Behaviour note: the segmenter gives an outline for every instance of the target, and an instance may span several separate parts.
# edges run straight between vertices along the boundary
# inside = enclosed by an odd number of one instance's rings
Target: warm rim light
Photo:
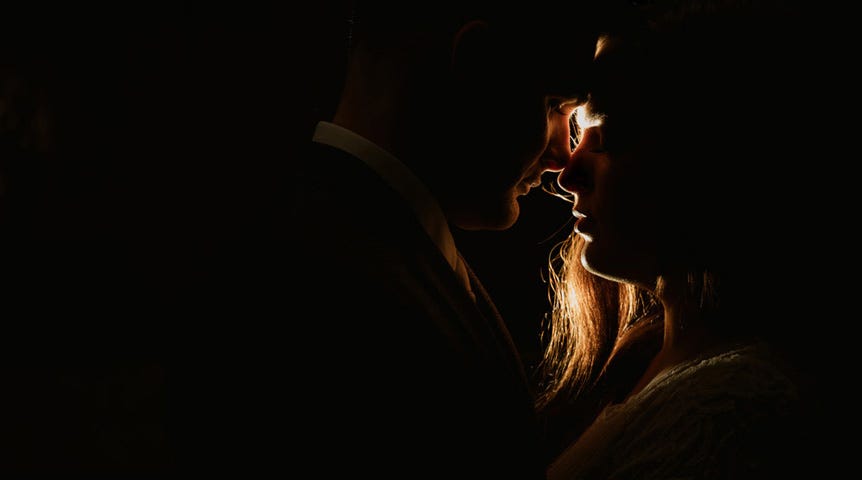
[[[582,129],[584,129],[601,125],[603,118],[599,115],[594,115],[589,112],[586,105],[577,106],[574,113],[577,125]]]

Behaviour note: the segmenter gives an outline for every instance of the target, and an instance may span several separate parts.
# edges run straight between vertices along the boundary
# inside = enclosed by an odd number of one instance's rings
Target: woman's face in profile
[[[656,189],[661,189],[661,179],[653,179],[644,158],[646,152],[607,150],[602,139],[608,134],[602,124],[583,128],[580,140],[568,164],[559,176],[558,183],[564,189],[574,194],[573,214],[576,218],[575,230],[586,242],[581,261],[585,268],[595,274],[612,280],[640,284],[648,288],[652,287],[659,272],[659,251],[662,241],[665,218]]]
[[[633,84],[627,81],[613,81],[602,87],[601,98],[594,97],[575,111],[580,137],[568,163],[558,177],[559,186],[574,195],[573,213],[576,218],[576,231],[586,242],[580,261],[586,269],[595,274],[612,280],[638,284],[649,289],[654,288],[657,277],[672,268],[675,252],[679,252],[680,240],[685,221],[675,204],[679,202],[678,181],[668,163],[673,154],[674,124],[650,123],[650,113],[643,110],[647,102],[640,102],[640,108],[630,101]],[[642,110],[633,113],[634,108]]]

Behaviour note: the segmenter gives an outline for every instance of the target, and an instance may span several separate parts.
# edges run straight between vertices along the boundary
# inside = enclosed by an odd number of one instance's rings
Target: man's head
[[[568,110],[558,105],[578,99],[582,69],[591,59],[595,44],[597,6],[575,1],[563,9],[538,1],[517,9],[498,5],[503,2],[441,0],[420,6],[388,0],[357,0],[354,10],[351,59],[343,96],[333,121],[360,133],[397,156],[413,170],[437,197],[451,224],[464,229],[506,229],[514,224],[519,214],[518,197],[540,183],[543,172],[561,169],[570,155]]]

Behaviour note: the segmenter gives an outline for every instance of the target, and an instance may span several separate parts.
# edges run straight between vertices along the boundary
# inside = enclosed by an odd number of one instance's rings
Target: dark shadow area
[[[277,350],[294,349],[310,355],[306,341],[291,337],[291,321],[314,321],[304,311],[278,319],[280,336],[255,345],[253,331],[262,325],[266,306],[254,305],[258,287],[290,288],[286,279],[248,278],[269,261],[266,252],[277,251],[279,240],[296,233],[278,222],[282,188],[318,120],[329,118],[341,83],[346,52],[346,9],[341,2],[318,2],[306,7],[159,1],[155,2],[64,4],[32,1],[6,10],[0,38],[0,283],[3,308],[2,375],[0,472],[129,475],[172,472],[191,432],[175,428],[176,420],[192,410],[198,415],[182,424],[233,428],[218,419],[219,408],[246,397],[280,386],[272,368],[261,367]],[[537,191],[523,201],[523,218],[510,232],[459,233],[464,251],[496,299],[530,365],[538,358],[538,328],[548,303],[542,273],[552,241],[570,217],[566,203]],[[204,445],[185,453],[204,456]]]
[[[2,368],[3,385],[0,472],[128,474],[168,471],[175,462],[173,421],[177,384],[187,385],[190,377],[216,378],[215,372],[191,373],[189,358],[205,358],[219,349],[199,347],[203,338],[227,339],[226,326],[246,320],[228,312],[222,299],[241,281],[233,276],[246,271],[263,223],[274,224],[279,188],[295,157],[295,146],[310,137],[318,99],[331,95],[328,82],[339,81],[329,44],[340,40],[324,28],[326,2],[310,7],[157,1],[124,3],[90,2],[79,4],[28,2],[4,9],[4,26],[0,33],[0,292],[3,307]],[[214,372],[228,361],[230,346],[221,345],[222,358],[207,359]],[[218,392],[201,389],[196,401]]]

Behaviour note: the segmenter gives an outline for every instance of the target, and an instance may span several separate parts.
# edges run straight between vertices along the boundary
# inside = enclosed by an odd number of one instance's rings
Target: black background
[[[71,3],[30,2],[4,10],[0,19],[0,198],[3,295],[3,333],[0,469],[39,472],[162,472],[171,462],[164,416],[169,404],[165,367],[156,347],[168,338],[184,313],[170,309],[167,302],[215,270],[222,255],[236,255],[257,220],[279,214],[270,204],[279,180],[301,159],[296,149],[309,140],[316,121],[329,119],[340,87],[346,57],[347,7],[333,0],[312,5],[150,1]],[[531,369],[539,358],[541,322],[549,308],[545,278],[549,253],[571,226],[570,205],[537,189],[522,199],[522,219],[506,232],[454,232],[462,251],[494,297]]]

